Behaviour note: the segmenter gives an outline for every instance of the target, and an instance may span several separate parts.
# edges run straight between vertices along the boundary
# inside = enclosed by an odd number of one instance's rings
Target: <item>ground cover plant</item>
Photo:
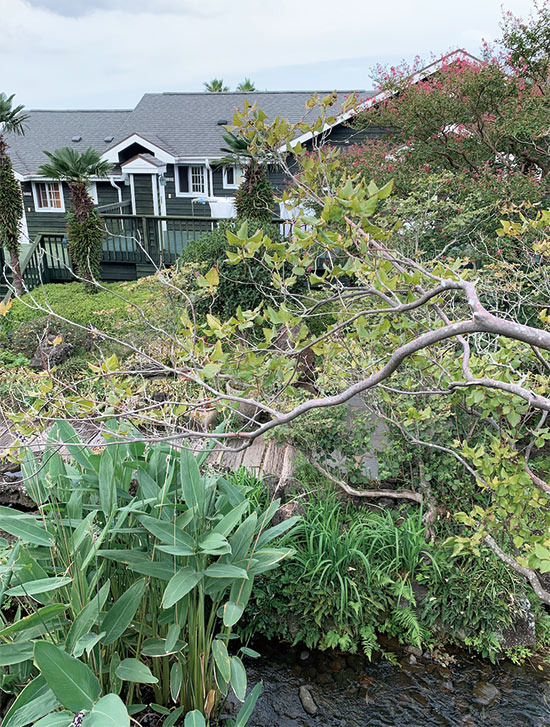
[[[271,546],[274,540],[294,525],[295,519],[270,528],[278,501],[261,510],[253,507],[244,489],[215,474],[199,472],[207,452],[198,460],[187,449],[175,450],[169,445],[132,442],[132,431],[113,426],[111,445],[99,453],[80,446],[76,434],[66,422],[56,424],[39,467],[29,452],[23,463],[28,492],[36,505],[36,513],[0,508],[0,529],[12,537],[3,540],[0,603],[0,675],[2,692],[18,695],[3,719],[4,727],[19,727],[44,718],[39,724],[69,725],[77,713],[85,712],[85,725],[108,724],[95,714],[107,710],[120,715],[120,724],[129,724],[128,716],[144,710],[152,702],[168,727],[190,711],[199,719],[214,720],[230,688],[242,703],[247,690],[246,674],[240,656],[252,652],[233,643],[232,630],[244,612],[257,576],[276,567],[292,551]],[[242,725],[259,691],[255,690],[236,723]],[[57,449],[64,441],[72,459],[62,460]]]

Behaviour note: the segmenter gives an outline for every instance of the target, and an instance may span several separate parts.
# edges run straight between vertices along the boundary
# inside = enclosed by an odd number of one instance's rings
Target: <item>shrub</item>
[[[75,431],[65,422],[58,422],[49,438],[50,446],[39,464],[29,452],[22,463],[29,493],[39,513],[28,514],[11,508],[0,508],[0,528],[14,537],[13,544],[0,540],[0,556],[5,577],[0,587],[0,620],[4,644],[0,645],[0,683],[4,692],[19,692],[21,685],[33,679],[44,679],[59,701],[37,695],[35,709],[44,709],[37,719],[60,705],[72,712],[91,709],[101,694],[122,695],[129,706],[150,696],[164,708],[177,704],[172,723],[187,710],[199,710],[208,719],[216,717],[219,700],[232,688],[239,701],[244,701],[247,687],[245,669],[238,655],[252,652],[232,645],[232,629],[240,619],[252,592],[254,579],[292,553],[289,549],[269,547],[272,541],[294,525],[295,518],[270,529],[269,525],[280,503],[276,500],[264,511],[253,507],[244,489],[215,474],[199,472],[209,452],[205,451],[197,460],[188,449],[177,450],[166,444],[125,443],[125,437],[135,438],[135,430],[109,422],[112,439],[100,454],[80,445]],[[57,690],[61,671],[72,674],[79,690],[63,675],[67,688]],[[65,443],[73,459],[63,461],[54,442]],[[25,724],[18,715],[13,724]],[[10,711],[17,715],[17,700]]]
[[[217,287],[215,298],[201,297],[195,301],[195,312],[199,317],[210,313],[225,320],[231,317],[239,305],[244,310],[256,308],[266,298],[266,293],[273,294],[271,285],[272,275],[270,270],[263,267],[256,261],[244,261],[232,266],[227,261],[227,232],[237,233],[242,223],[234,221],[221,222],[216,229],[201,236],[198,240],[190,242],[183,252],[180,260],[185,266],[191,263],[200,264],[200,272],[205,273],[213,267],[217,268],[220,281]],[[248,227],[250,236],[261,227],[273,241],[281,241],[281,235],[277,226],[250,221]]]

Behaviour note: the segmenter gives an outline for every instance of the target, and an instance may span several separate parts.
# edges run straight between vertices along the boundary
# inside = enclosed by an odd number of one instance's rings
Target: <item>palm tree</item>
[[[206,90],[211,93],[228,92],[230,87],[224,85],[223,79],[216,79],[216,78],[209,82],[204,82],[204,86]]]
[[[235,203],[238,219],[254,220],[263,224],[271,222],[273,217],[274,198],[273,189],[267,177],[264,167],[250,150],[249,141],[230,132],[222,136],[228,146],[220,150],[228,155],[220,160],[222,164],[235,164],[241,167],[245,166],[244,179],[235,196]]]
[[[255,92],[256,88],[254,82],[249,79],[250,78],[245,78],[243,82],[242,82],[237,85],[236,90],[240,92]]]
[[[15,176],[12,164],[7,152],[8,145],[3,135],[8,133],[23,135],[25,131],[25,123],[30,117],[22,111],[24,107],[20,105],[13,107],[14,94],[8,97],[0,92],[0,244],[6,247],[10,255],[10,262],[12,270],[14,287],[16,295],[20,296],[23,292],[22,279],[19,256],[20,252],[19,236],[20,232],[20,223],[23,213],[23,203],[20,185]]]
[[[63,147],[52,153],[44,151],[50,161],[39,168],[39,173],[47,178],[68,182],[72,211],[67,214],[67,222],[69,253],[75,272],[87,282],[86,287],[89,293],[97,291],[92,281],[100,275],[99,273],[104,231],[104,227],[96,210],[88,189],[92,177],[101,178],[106,177],[111,167],[109,163],[101,160],[100,154],[91,147],[82,153],[70,147]]]

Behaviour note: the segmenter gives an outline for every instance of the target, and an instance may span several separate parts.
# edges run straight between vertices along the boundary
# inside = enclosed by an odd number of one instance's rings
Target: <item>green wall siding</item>
[[[98,204],[99,206],[117,203],[119,201],[118,194],[117,190],[108,182],[98,182],[96,186],[97,188],[97,192]]]
[[[166,198],[166,212],[168,216],[184,216],[207,217],[211,216],[210,204],[192,203],[192,197],[177,197],[176,193],[174,165],[167,164],[165,192]]]
[[[135,209],[137,215],[154,215],[152,179],[152,175],[144,174],[133,174],[134,184],[134,194],[136,210]]]
[[[32,241],[38,233],[66,233],[66,221],[65,214],[60,212],[48,212],[36,211],[31,181],[22,183],[24,204],[29,237]],[[68,186],[63,183],[62,187],[66,211],[70,209]]]

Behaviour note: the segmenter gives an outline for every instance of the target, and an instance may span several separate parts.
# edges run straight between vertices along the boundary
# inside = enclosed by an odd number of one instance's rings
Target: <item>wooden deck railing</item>
[[[227,219],[206,217],[184,216],[138,216],[127,214],[100,214],[105,224],[106,232],[103,245],[102,266],[109,269],[108,280],[123,280],[154,272],[154,268],[173,265],[189,242],[212,230]],[[30,291],[42,283],[61,282],[74,279],[66,235],[62,233],[42,233],[37,235],[21,263],[25,288]],[[11,270],[0,247],[0,296],[7,291],[6,298],[11,295]],[[289,234],[289,221],[273,220],[273,224],[279,224],[284,234]]]

